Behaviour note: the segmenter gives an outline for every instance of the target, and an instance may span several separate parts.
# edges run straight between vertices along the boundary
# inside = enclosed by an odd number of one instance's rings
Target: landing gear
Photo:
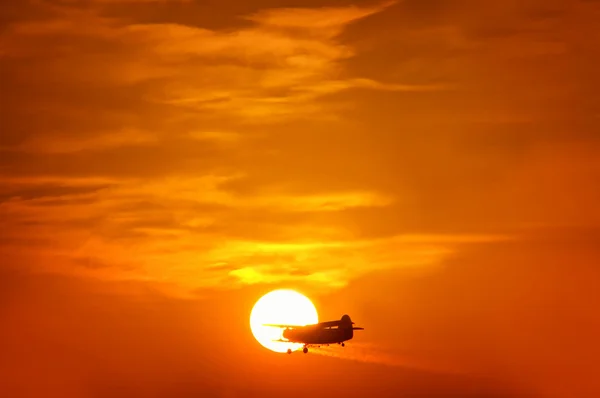
[[[341,344],[342,347],[345,347],[345,343],[343,341]]]
[[[291,348],[290,350],[289,348],[287,351],[288,354],[291,354],[292,352]]]
[[[303,348],[303,352],[304,354],[308,353],[308,349],[305,345]]]

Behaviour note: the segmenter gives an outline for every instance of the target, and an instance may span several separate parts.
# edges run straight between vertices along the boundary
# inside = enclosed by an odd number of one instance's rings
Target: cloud
[[[436,3],[427,6],[407,1],[392,5],[280,8],[234,6],[211,24],[204,24],[197,12],[198,3],[141,5],[43,2],[14,13],[2,31],[3,93],[1,100],[0,168],[3,254],[43,270],[113,279],[139,279],[178,286],[186,293],[209,287],[308,282],[336,289],[374,270],[401,268],[435,270],[453,253],[491,241],[517,237],[528,225],[593,225],[598,221],[593,183],[598,172],[593,154],[598,144],[592,138],[598,114],[576,77],[582,69],[591,88],[598,81],[583,62],[588,46],[572,47],[591,27],[592,5],[552,11],[545,7]],[[573,29],[558,30],[560,38],[549,33],[557,26],[557,12],[563,12]],[[501,30],[492,15],[511,23]],[[590,23],[572,24],[584,15]],[[575,48],[575,61],[564,58]]]
[[[112,279],[136,279],[179,284],[184,292],[225,282],[238,285],[307,279],[319,284],[341,286],[351,277],[341,277],[345,265],[326,266],[335,256],[348,257],[356,240],[332,220],[350,209],[387,208],[394,205],[394,196],[372,189],[353,187],[298,193],[280,185],[263,186],[251,193],[238,193],[226,187],[238,180],[251,179],[245,171],[257,156],[267,159],[279,151],[261,147],[273,137],[273,131],[256,131],[247,124],[262,125],[309,117],[333,120],[344,104],[330,104],[322,99],[352,89],[402,91],[439,90],[435,86],[384,83],[371,78],[345,76],[342,63],[356,52],[337,37],[350,23],[385,10],[386,6],[262,10],[246,16],[251,24],[227,29],[211,29],[175,22],[154,23],[119,18],[92,5],[41,3],[46,18],[24,19],[10,25],[3,35],[3,54],[8,63],[10,102],[1,110],[9,131],[3,138],[3,181],[10,185],[1,205],[8,217],[3,224],[8,232],[2,252],[35,263],[39,270]],[[36,250],[24,255],[19,243],[35,236]],[[346,262],[357,270],[368,261],[366,255]],[[228,263],[229,272],[214,272],[211,264]],[[288,269],[291,277],[277,267]]]
[[[361,19],[383,11],[388,7],[396,3],[398,1],[387,1],[376,6],[363,8],[355,6],[350,6],[342,8],[326,7],[315,9],[303,8],[283,8],[264,10],[247,17],[248,20],[254,21],[262,25],[279,28],[291,28],[310,29],[311,34],[322,35],[329,37],[335,36],[341,32],[344,26]]]
[[[218,142],[229,143],[236,143],[243,139],[241,135],[237,133],[233,132],[206,131],[205,131],[194,131],[189,133],[189,135],[192,139],[201,141],[206,140],[213,140]]]
[[[225,31],[221,31],[174,23],[146,24],[125,24],[117,19],[98,15],[89,11],[59,9],[51,20],[23,22],[12,26],[5,36],[4,54],[11,57],[33,56],[47,37],[53,36],[61,58],[52,57],[44,63],[43,68],[52,67],[57,78],[96,78],[116,84],[133,84],[154,79],[169,78],[167,82],[152,87],[146,96],[150,100],[210,112],[216,112],[252,120],[258,117],[263,121],[302,117],[309,115],[316,116],[328,111],[314,101],[324,95],[352,88],[418,90],[424,89],[417,85],[389,85],[369,79],[340,78],[342,74],[340,62],[354,55],[352,48],[341,43],[327,31],[333,27],[339,32],[350,22],[384,10],[384,6],[371,8],[352,7],[308,9],[277,9],[262,11],[248,18],[254,22],[254,26]],[[85,49],[95,45],[100,40],[111,44],[114,50],[109,53],[92,53]],[[293,33],[271,28],[278,23],[295,26],[301,30]],[[69,72],[73,67],[79,71],[74,75]],[[316,27],[313,21],[322,21]]]
[[[133,3],[137,4],[138,3],[142,4],[157,3],[164,3],[168,4],[169,3],[173,4],[182,3],[188,3],[194,0],[90,0],[93,2],[103,4],[124,4]],[[67,4],[70,1],[77,3],[77,0],[66,0]]]
[[[320,214],[341,214],[349,209],[392,206],[394,202],[390,198],[374,192],[338,192],[298,195],[287,195],[266,191],[261,194],[239,196],[225,190],[225,184],[242,176],[214,176],[200,178],[180,177],[146,180],[134,179],[87,181],[67,183],[68,180],[47,181],[46,191],[38,191],[43,180],[14,180],[13,191],[5,194],[6,199],[0,206],[9,217],[3,222],[7,237],[24,241],[32,235],[41,240],[34,252],[39,256],[54,260],[42,269],[46,271],[121,280],[136,279],[168,282],[180,286],[183,292],[226,282],[230,288],[237,285],[290,282],[308,282],[333,288],[345,286],[349,281],[374,270],[402,267],[434,267],[458,245],[504,238],[491,236],[405,236],[387,237],[374,240],[355,238],[339,225],[325,220],[319,221]],[[213,272],[213,264],[227,264],[227,272]],[[15,253],[14,245],[4,247],[5,251]]]
[[[110,148],[119,147],[130,145],[136,146],[141,145],[153,145],[158,143],[158,137],[152,135],[146,132],[127,130],[117,130],[107,133],[97,133],[93,135],[85,134],[81,136],[65,135],[58,133],[50,133],[46,136],[39,135],[33,136],[15,147],[6,147],[5,149],[13,151],[31,152],[54,153],[58,154],[92,150],[102,151]]]

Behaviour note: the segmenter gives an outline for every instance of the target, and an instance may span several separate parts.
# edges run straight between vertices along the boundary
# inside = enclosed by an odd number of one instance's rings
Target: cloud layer
[[[4,252],[23,257],[23,263],[39,256],[45,270],[122,279],[148,279],[194,289],[225,282],[236,285],[304,279],[339,287],[368,270],[396,266],[392,257],[375,254],[390,244],[385,240],[360,240],[340,224],[346,210],[393,207],[395,195],[360,185],[332,190],[318,183],[308,192],[294,192],[295,177],[285,178],[285,166],[277,165],[287,149],[277,147],[277,140],[292,141],[296,131],[286,131],[285,125],[299,119],[338,121],[349,101],[327,101],[322,98],[353,89],[403,91],[438,90],[436,86],[378,81],[369,77],[345,74],[342,62],[356,55],[354,48],[338,39],[348,24],[383,11],[388,6],[264,9],[241,17],[250,23],[222,29],[210,29],[175,22],[145,23],[112,15],[103,0],[85,8],[75,3],[35,2],[42,16],[13,21],[7,25],[2,37],[2,52],[6,65],[8,94],[2,110],[6,128],[2,138],[3,208]],[[451,248],[426,242],[408,245],[402,264],[434,263]],[[235,192],[235,182],[264,177],[260,171],[248,169],[256,162],[284,173],[257,183],[255,192]],[[308,152],[291,156],[302,161],[314,156]],[[33,243],[36,249],[24,253],[20,247]]]
[[[533,228],[598,226],[597,191],[589,182],[598,178],[597,108],[586,93],[599,82],[584,60],[598,58],[595,49],[587,45],[597,7],[591,2],[485,6],[469,2],[435,2],[424,8],[416,2],[320,5],[275,8],[270,4],[234,5],[211,23],[205,22],[206,10],[194,2],[89,2],[29,1],[15,7],[2,22],[1,46],[3,75],[1,157],[2,253],[33,269],[114,279],[138,279],[179,287],[182,293],[217,286],[308,281],[335,289],[374,270],[415,267],[425,270],[442,265],[448,255],[484,241],[515,239]]]

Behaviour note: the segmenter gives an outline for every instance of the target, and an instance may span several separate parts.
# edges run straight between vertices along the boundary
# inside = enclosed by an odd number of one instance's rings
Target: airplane
[[[282,335],[283,339],[277,340],[273,340],[278,342],[297,343],[304,344],[303,353],[307,354],[309,346],[317,346],[333,344],[337,343],[344,347],[344,342],[353,338],[354,330],[365,330],[361,327],[355,327],[349,315],[343,315],[340,320],[322,322],[303,326],[292,325],[265,324],[262,326],[276,327],[284,329]],[[291,354],[292,350],[288,348],[287,353]]]

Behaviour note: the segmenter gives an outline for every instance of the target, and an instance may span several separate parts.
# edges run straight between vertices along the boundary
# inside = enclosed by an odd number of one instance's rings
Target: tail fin
[[[344,329],[344,333],[346,337],[347,340],[352,339],[354,334],[354,330],[364,330],[364,328],[360,327],[353,327],[354,323],[351,319],[349,315],[343,315],[340,322],[339,327],[340,329]]]
[[[340,328],[351,329],[352,329],[352,325],[354,324],[351,319],[349,315],[345,314],[346,315],[343,315],[341,319]]]
[[[343,315],[341,319],[341,323],[340,327],[345,328],[351,328],[354,330],[364,330],[364,328],[360,327],[353,327],[352,325],[356,324],[351,320],[351,319],[349,315]]]

